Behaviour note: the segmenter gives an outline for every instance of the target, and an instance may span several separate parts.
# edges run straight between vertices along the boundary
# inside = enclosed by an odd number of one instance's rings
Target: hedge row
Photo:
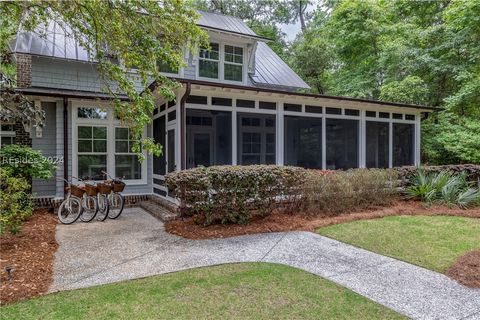
[[[180,202],[179,210],[183,216],[195,216],[199,223],[207,224],[218,223],[246,223],[253,214],[267,215],[277,208],[288,211],[300,211],[311,214],[333,214],[365,208],[389,203],[396,194],[395,182],[399,179],[393,170],[380,170],[358,169],[344,171],[331,171],[311,170],[295,167],[267,165],[257,165],[253,166],[226,166],[202,167],[168,174],[166,180],[166,184]]]
[[[201,222],[207,225],[214,223],[247,223],[253,213],[267,216],[280,202],[285,206],[297,205],[303,191],[303,187],[307,176],[307,170],[297,167],[266,165],[255,165],[253,166],[225,166],[201,167],[168,174],[166,178],[167,186],[180,201],[180,211],[182,215],[200,217]]]

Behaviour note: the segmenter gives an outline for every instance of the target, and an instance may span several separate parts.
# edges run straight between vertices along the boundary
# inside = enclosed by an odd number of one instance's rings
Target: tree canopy
[[[86,49],[92,61],[96,63],[103,80],[103,90],[113,97],[112,103],[116,114],[124,124],[130,127],[133,137],[140,142],[135,144],[134,149],[141,157],[141,149],[158,154],[161,148],[149,138],[141,138],[144,127],[151,122],[151,114],[154,108],[154,98],[147,86],[156,80],[161,95],[170,100],[174,98],[173,90],[177,84],[159,73],[158,61],[175,68],[184,65],[184,50],[192,50],[206,43],[206,33],[195,24],[199,16],[189,3],[179,0],[146,1],[140,0],[119,1],[111,0],[83,0],[51,1],[35,0],[33,1],[9,1],[0,3],[0,53],[2,61],[1,67],[2,79],[15,79],[15,70],[10,51],[9,44],[19,30],[35,32],[41,36],[45,36],[46,25],[53,20],[58,23],[66,34],[72,37]],[[2,116],[18,117],[18,97],[11,93],[7,94],[7,90],[2,90]],[[120,95],[127,95],[128,101],[119,100]],[[138,89],[138,83],[146,90]]]
[[[476,0],[402,1],[361,1],[345,0],[341,1],[327,1],[316,9],[305,31],[299,35],[289,48],[289,63],[312,87],[316,92],[330,94],[426,105],[439,107],[443,110],[432,115],[422,123],[424,160],[430,163],[480,162],[480,2]]]

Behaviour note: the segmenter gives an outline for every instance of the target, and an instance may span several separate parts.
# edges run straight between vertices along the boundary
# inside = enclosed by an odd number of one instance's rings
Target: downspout
[[[180,148],[181,164],[181,170],[184,170],[186,167],[186,154],[185,150],[186,148],[185,143],[186,145],[185,125],[186,127],[185,118],[185,103],[187,99],[190,95],[191,89],[191,83],[187,81],[186,84],[186,89],[185,93],[182,97],[180,103],[180,128],[181,144]]]
[[[65,180],[69,180],[68,177],[68,165],[69,161],[68,152],[68,98],[64,96],[63,101],[63,143],[63,177]],[[66,195],[66,187],[68,186],[66,182],[64,182],[64,195]]]

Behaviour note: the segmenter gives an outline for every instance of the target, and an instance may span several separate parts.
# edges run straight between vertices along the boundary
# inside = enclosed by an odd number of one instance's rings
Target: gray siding
[[[184,68],[184,78],[189,79],[190,79],[194,80],[196,77],[196,67],[191,64],[191,61],[188,66]]]
[[[46,114],[45,126],[43,130],[41,138],[37,138],[35,134],[35,130],[33,130],[32,139],[32,149],[40,150],[45,157],[56,157],[57,153],[56,132],[56,104],[53,102],[42,102],[42,107]],[[56,182],[54,178],[47,181],[43,180],[33,179],[32,184],[32,190],[35,197],[54,197],[56,193]]]
[[[106,83],[101,78],[95,63],[74,61],[34,56],[32,58],[32,87],[39,87],[60,89],[95,92],[101,92]],[[140,91],[145,88],[137,80],[137,87]],[[116,86],[112,86],[115,90]]]

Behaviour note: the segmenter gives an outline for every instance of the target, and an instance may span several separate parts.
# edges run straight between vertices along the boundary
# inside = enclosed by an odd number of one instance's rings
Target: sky
[[[294,40],[296,36],[301,30],[300,22],[298,20],[297,23],[293,24],[279,24],[280,29],[286,34],[286,40],[290,42]],[[320,4],[322,2],[320,1],[312,1],[312,3],[308,5],[307,9],[305,10],[308,12],[312,12],[315,10],[316,6]]]

